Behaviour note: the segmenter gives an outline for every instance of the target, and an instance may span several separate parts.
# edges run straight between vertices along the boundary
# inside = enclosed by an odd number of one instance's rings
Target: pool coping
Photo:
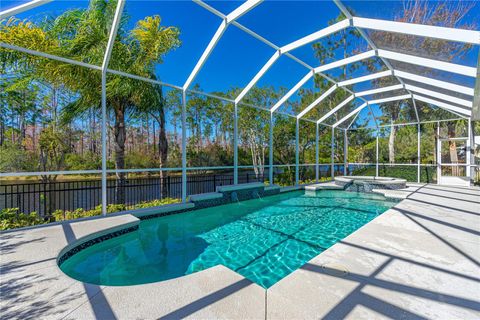
[[[206,308],[200,309],[191,314],[197,317],[224,318],[266,318],[261,314],[264,313],[269,318],[289,318],[294,315],[299,316],[295,312],[302,312],[304,318],[308,318],[313,315],[318,317],[319,307],[328,308],[322,303],[317,302],[315,305],[311,305],[307,302],[312,299],[311,286],[319,281],[323,282],[328,280],[313,277],[308,280],[309,285],[300,291],[290,286],[290,282],[294,284],[298,277],[305,277],[305,269],[303,266],[281,280],[267,290],[265,290],[257,285],[248,281],[244,282],[245,286],[236,291],[231,293],[228,300],[229,308],[220,307],[220,302],[216,302]],[[220,285],[217,282],[215,289],[205,287],[208,283],[212,282],[212,275],[215,279],[215,274],[221,274],[232,281],[246,281],[243,277],[223,266],[223,268],[209,269],[197,272],[198,276],[195,281],[201,281],[191,285],[192,278],[182,277],[178,278],[146,285],[130,286],[129,288],[104,286],[97,288],[96,298],[90,295],[87,291],[80,295],[82,302],[75,300],[72,304],[79,304],[72,309],[68,311],[68,316],[74,318],[80,317],[93,318],[96,314],[95,309],[102,305],[102,310],[105,305],[98,300],[99,294],[104,294],[112,308],[119,311],[126,318],[133,315],[124,307],[135,303],[140,304],[149,302],[154,303],[148,296],[148,294],[144,297],[145,302],[137,299],[136,294],[143,289],[146,293],[155,291],[155,295],[163,295],[164,301],[170,301],[172,305],[179,306],[170,297],[172,293],[176,299],[189,306],[196,300],[191,301],[192,297],[187,297],[187,292],[199,289],[198,293],[209,297],[216,292],[223,292]],[[89,239],[92,233],[86,235],[86,229],[92,228],[96,229],[93,233],[102,232],[101,223],[107,226],[104,230],[111,228],[107,222],[118,223],[122,222],[121,220],[126,218],[128,214],[118,214],[105,217],[98,217],[54,224],[50,224],[46,226],[39,226],[40,228],[16,230],[8,233],[1,233],[0,237],[8,237],[14,234],[21,235],[27,235],[33,232],[40,234],[60,228],[63,225],[71,225],[71,229],[76,233],[81,235],[77,239]],[[405,200],[401,201],[392,208],[354,232],[344,240],[349,241],[349,239],[361,239],[365,232],[379,225],[385,224],[387,219],[379,219],[379,217],[387,216],[392,219],[399,219],[399,211],[408,208],[412,209],[410,197]],[[341,250],[344,244],[336,244],[320,254],[307,263],[309,265],[316,264],[329,259],[336,259],[340,257],[347,260],[351,259],[350,255],[345,255]],[[83,284],[70,278],[58,271],[58,266],[55,260],[54,266],[48,263],[48,267],[43,268],[46,277],[50,272],[62,282]],[[8,281],[17,273],[22,275],[22,278],[36,272],[36,269],[27,266],[25,271],[21,267],[19,271],[14,270],[12,275],[7,272],[6,277],[2,281]],[[264,301],[263,306],[256,306],[259,312],[254,314],[247,312],[254,311],[250,306],[252,302],[245,296],[256,297],[255,299]],[[451,214],[449,210],[442,208],[441,204],[436,204],[435,211],[439,214],[446,215]],[[169,287],[170,292],[163,293],[163,289],[177,281],[186,285],[179,288]],[[456,192],[470,192],[476,195],[480,195],[479,189],[466,189],[467,191],[456,188]],[[28,310],[34,308],[30,302],[26,305],[19,304],[18,308]],[[147,305],[145,305],[146,310],[140,310],[144,317],[148,317],[149,312],[157,312],[149,309]],[[77,285],[69,285],[68,291],[80,292]],[[157,317],[165,314],[163,310],[158,313],[150,313],[150,317]],[[44,242],[41,247],[30,241],[26,245],[31,246],[34,248],[43,248]],[[46,293],[51,292],[55,289],[54,285],[48,287]],[[328,288],[322,291],[321,297],[325,297],[326,292],[330,292]],[[29,290],[28,288],[16,294],[28,294]],[[344,280],[336,279],[342,288]],[[468,202],[473,200],[464,200],[464,203],[468,209]],[[35,252],[39,260],[41,257],[41,252]],[[12,237],[12,245],[19,241]],[[49,241],[52,246],[57,246],[60,244]],[[52,305],[52,310],[56,310],[60,306]],[[32,299],[41,299],[37,294]],[[286,303],[285,300],[287,297],[292,302]],[[8,242],[8,239],[2,239],[2,246],[4,241]],[[302,311],[298,311],[298,307],[303,307]],[[421,192],[417,197],[424,197]],[[369,318],[364,315],[358,318]],[[127,221],[126,224],[133,223],[133,221]],[[426,189],[436,189],[434,186]],[[82,225],[82,230],[79,230],[79,225]],[[442,190],[443,193],[451,192]],[[124,296],[120,297],[120,291]],[[114,229],[120,227],[115,225]],[[35,287],[38,284],[31,284]],[[2,261],[3,266],[6,261]],[[45,261],[40,264],[45,265]],[[457,211],[460,210],[461,204]],[[17,255],[22,252],[18,251]],[[419,208],[424,211],[425,209]]]

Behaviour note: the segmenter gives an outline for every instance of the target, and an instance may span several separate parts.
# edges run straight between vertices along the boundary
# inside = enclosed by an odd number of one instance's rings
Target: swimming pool
[[[340,191],[322,191],[310,194],[303,191],[296,191],[273,196],[210,208],[203,209],[142,221],[138,230],[94,245],[83,250],[64,261],[60,267],[67,275],[84,282],[102,285],[131,285],[155,282],[175,278],[222,264],[265,288],[269,287],[320,253],[347,236],[395,204],[380,195]]]

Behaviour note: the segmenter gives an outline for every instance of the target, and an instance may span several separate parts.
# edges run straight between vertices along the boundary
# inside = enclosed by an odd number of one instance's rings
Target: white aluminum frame
[[[33,0],[5,10],[0,12],[0,20],[3,19],[13,16],[37,7],[48,3],[54,0]]]
[[[449,72],[471,77],[476,78],[476,68],[471,67],[463,65],[452,63],[426,58],[396,52],[387,50],[379,49],[378,52],[378,56],[384,58],[398,61],[430,68]]]
[[[448,104],[444,102],[425,97],[417,94],[413,94],[414,98],[418,100],[426,103],[431,104],[436,106],[447,110],[458,114],[463,115],[464,118],[467,118],[471,116],[471,111],[469,112],[462,108]]]
[[[182,168],[142,169],[144,171],[182,170],[182,201],[186,202],[186,172],[195,168],[187,168],[186,155],[186,93],[189,88],[227,29],[229,25],[233,25],[276,50],[272,56],[234,100],[227,99],[207,93],[200,93],[234,103],[234,167],[235,185],[238,181],[238,104],[261,78],[278,60],[281,56],[285,55],[308,69],[308,73],[273,106],[269,109],[253,106],[259,109],[270,111],[269,166],[270,184],[273,184],[273,115],[300,87],[317,74],[333,84],[330,88],[305,109],[297,115],[287,115],[296,118],[296,166],[295,181],[299,184],[299,120],[312,121],[302,117],[339,87],[351,94],[351,95],[317,121],[313,121],[316,125],[316,181],[319,177],[318,149],[320,124],[330,126],[332,131],[331,152],[331,174],[334,178],[334,166],[335,128],[354,115],[358,116],[362,109],[373,104],[412,98],[416,112],[415,100],[434,105],[467,118],[470,125],[471,121],[473,102],[413,85],[405,84],[401,79],[406,79],[449,90],[477,98],[473,88],[393,69],[386,59],[390,59],[472,77],[476,77],[480,69],[480,57],[477,68],[376,48],[375,44],[368,38],[363,29],[369,29],[406,34],[423,37],[480,45],[480,32],[475,30],[466,30],[375,19],[353,17],[339,0],[333,0],[348,18],[330,26],[310,34],[281,47],[277,46],[239,23],[236,20],[260,4],[263,0],[247,0],[226,16],[201,0],[194,0],[194,2],[221,18],[222,21],[185,82],[181,87],[115,70],[108,69],[114,42],[126,0],[119,0],[117,6],[102,65],[98,66],[0,42],[0,47],[18,51],[88,68],[102,72],[102,170],[74,171],[78,173],[102,173],[102,214],[106,213],[107,200],[106,193],[106,183],[107,173],[132,172],[138,169],[106,170],[106,120],[107,116],[106,93],[106,82],[107,72],[182,90]],[[372,50],[314,68],[294,56],[290,52],[307,44],[350,27],[356,28],[371,46]],[[389,70],[383,71],[357,78],[337,82],[321,72],[373,57],[380,57]],[[393,75],[400,81],[398,85],[354,93],[345,86]],[[362,100],[363,104],[331,126],[322,122],[356,98]],[[44,4],[53,0],[34,0],[0,12],[0,19],[15,15]],[[403,89],[409,91],[406,95],[368,101],[360,97],[377,93]],[[418,182],[420,179],[420,123],[417,113],[418,139]],[[423,96],[425,95],[460,105],[457,106]],[[344,152],[344,171],[349,156]],[[378,130],[377,133],[377,165],[376,170],[378,176]],[[344,130],[344,138],[347,142],[347,131],[350,127]],[[13,175],[24,175],[29,173],[14,173]],[[372,111],[372,116],[378,128],[375,116]],[[442,160],[438,159],[438,170]],[[469,125],[469,138],[471,129]],[[344,148],[348,149],[346,142]]]
[[[371,74],[364,76],[356,78],[346,80],[339,82],[338,83],[339,87],[347,86],[350,85],[358,83],[372,80],[385,77],[392,76],[393,76],[393,72],[390,70],[385,70],[387,71],[382,71],[377,73]]]
[[[318,120],[317,119],[317,124],[323,123],[323,121],[330,117],[333,114],[342,108],[350,102],[354,100],[355,96],[356,95],[352,95],[350,96],[344,100],[334,108],[327,113]]]
[[[441,88],[460,93],[467,95],[474,96],[474,89],[472,88],[456,84],[449,82],[438,80],[431,78],[399,70],[395,70],[394,75],[400,78],[414,81]]]
[[[414,92],[415,92],[426,95],[436,98],[451,102],[465,107],[471,110],[472,106],[472,102],[459,98],[441,93],[423,88],[416,86],[407,84],[406,83],[405,88]]]
[[[107,158],[107,117],[106,87],[106,81],[108,65],[110,61],[113,47],[123,11],[125,0],[118,0],[116,9],[112,24],[112,25],[101,69],[102,73],[101,82],[101,115],[102,131],[101,135],[102,155],[102,214],[104,217],[107,213]]]
[[[333,124],[332,128],[335,128],[347,120],[352,116],[359,112],[363,109],[368,106],[368,103],[363,103],[363,104],[352,111],[334,124]]]
[[[338,87],[336,84],[332,86],[329,89],[319,97],[316,99],[308,106],[297,115],[297,119],[300,119],[307,113],[316,106],[322,102],[320,101],[322,101],[335,91]]]
[[[352,26],[366,29],[370,29],[387,32],[407,34],[421,37],[425,37],[458,42],[468,43],[476,45],[480,44],[480,31],[463,29],[442,27],[438,26],[426,25],[384,20],[356,17],[352,17]]]
[[[399,85],[394,85],[380,88],[368,90],[360,92],[356,92],[355,95],[357,97],[365,96],[385,92],[397,90],[402,89],[405,87],[401,84],[397,84]]]

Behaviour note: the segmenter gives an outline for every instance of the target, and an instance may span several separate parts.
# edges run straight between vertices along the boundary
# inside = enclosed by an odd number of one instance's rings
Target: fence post
[[[319,180],[319,125],[317,122],[316,124],[315,147],[315,180],[318,184]]]
[[[334,134],[335,134],[334,129],[335,131],[334,127],[332,127],[331,132],[331,180],[334,180],[335,173],[334,162],[334,143],[335,139]]]
[[[246,182],[249,183],[249,173],[247,172],[246,178]]]
[[[170,197],[171,197],[171,179],[170,175],[168,176],[167,177],[167,196]]]
[[[437,126],[436,131],[437,135],[437,139],[436,143],[437,147],[436,154],[437,154],[436,158],[437,162],[437,184],[440,184],[441,174],[441,150],[440,129],[440,122],[437,121]]]
[[[186,123],[186,92],[184,89],[182,92],[182,202],[184,203],[186,202],[187,194],[187,177],[186,168],[187,162],[186,158],[187,146],[187,139],[186,134],[187,136]]]
[[[238,107],[236,102],[235,101],[234,108],[234,185],[238,184]]]
[[[297,118],[296,121],[296,129],[295,134],[296,132],[295,139],[296,143],[295,144],[295,186],[298,186],[299,184],[299,140],[299,118]]]
[[[345,129],[344,132],[344,171],[344,175],[348,175],[348,167],[347,169],[348,163],[348,144],[347,129]]]
[[[472,165],[471,158],[472,160],[471,155],[472,143],[471,139],[472,135],[472,125],[471,118],[468,118],[467,126],[467,131],[466,152],[466,167],[465,165],[466,173],[465,171],[467,179],[468,177],[469,182],[469,186],[473,185],[473,180],[472,178],[473,176],[471,172],[471,163]]]
[[[213,177],[214,191],[216,191],[216,174],[214,174]]]
[[[417,165],[418,163],[417,172],[417,183],[420,183],[421,177],[421,149],[420,151],[421,145],[421,130],[420,123],[418,123],[417,126]]]
[[[272,185],[273,185],[273,127],[274,123],[273,118],[273,112],[271,112],[270,115],[269,137],[269,184]]]
[[[377,128],[376,143],[376,175],[378,178],[379,174],[379,131]]]

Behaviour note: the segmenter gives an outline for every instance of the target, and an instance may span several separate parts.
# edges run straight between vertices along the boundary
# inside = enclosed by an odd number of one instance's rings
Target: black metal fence
[[[7,208],[18,208],[21,213],[37,212],[41,216],[47,216],[56,210],[71,211],[79,208],[90,210],[101,204],[101,180],[79,180],[75,181],[35,182],[0,184],[0,209]],[[120,187],[114,179],[107,181],[107,203],[111,204],[118,203],[124,204],[126,208],[130,208],[139,203],[168,198],[181,198],[182,188],[182,177],[177,175],[164,177],[127,178]],[[189,175],[187,181],[187,195],[211,192],[215,191],[217,186],[233,184],[233,174],[204,174],[200,175]],[[264,177],[258,177],[253,173],[244,173],[239,175],[239,183],[264,182]],[[119,188],[123,199],[119,201],[118,196]]]
[[[72,211],[78,209],[91,210],[101,204],[102,193],[101,180],[97,179],[86,180],[41,182],[0,182],[0,209],[9,208],[18,208],[18,212],[23,213],[37,212],[40,216],[47,217],[57,210],[66,211]],[[182,195],[182,178],[179,174],[171,175],[162,178],[158,176],[142,177],[127,177],[122,185],[118,185],[115,179],[107,179],[107,204],[123,204],[127,210],[140,203],[167,198],[173,198],[180,199]],[[218,186],[234,184],[233,172],[194,174],[190,172],[187,178],[187,195],[214,192]],[[295,181],[295,173],[293,167],[289,168],[277,168],[274,172],[274,182],[281,185],[293,185]],[[238,183],[263,182],[268,179],[268,170],[258,176],[251,170],[239,172]],[[314,166],[300,167],[300,183],[307,183],[315,180],[315,173]],[[319,167],[320,178],[330,177],[330,165],[323,164]],[[343,166],[335,166],[336,176],[343,171]]]

